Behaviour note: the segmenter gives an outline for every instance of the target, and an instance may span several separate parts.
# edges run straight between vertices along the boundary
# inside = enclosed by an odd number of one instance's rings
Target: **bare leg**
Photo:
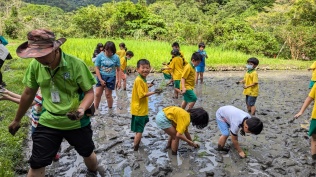
[[[199,72],[197,72],[195,76],[195,84],[197,85],[198,84],[198,80]]]
[[[251,112],[251,115],[255,115],[256,109],[256,107],[255,106],[251,106],[250,108]]]
[[[96,109],[98,110],[99,109],[99,105],[101,98],[101,97],[103,93],[104,87],[102,86],[98,87],[96,87],[95,90],[95,95],[94,104]]]
[[[170,136],[171,140],[171,148],[173,152],[171,153],[175,154],[177,153],[179,142],[179,138],[176,137],[176,134],[177,132],[174,126],[171,127],[163,130]]]
[[[314,155],[316,154],[316,134],[312,134],[311,139],[311,154]],[[315,160],[316,160],[316,159],[312,158]]]
[[[113,104],[112,90],[111,90],[106,87],[105,88],[105,94],[107,101],[109,109],[110,108],[112,108]]]
[[[126,83],[126,79],[123,79],[123,89],[126,90],[127,84]]]
[[[195,103],[196,102],[190,102],[189,105],[188,109],[190,109],[194,107]]]
[[[203,72],[200,72],[200,83],[203,84]]]
[[[89,157],[83,157],[85,165],[87,166],[88,170],[93,171],[91,172],[95,172],[97,169],[97,158],[95,153],[93,151]]]
[[[138,151],[139,145],[142,137],[142,133],[137,133],[135,134],[134,143],[134,151]]]
[[[220,151],[224,151],[228,152],[230,150],[225,148],[224,148],[226,141],[228,137],[228,136],[221,135],[221,137],[220,137],[218,142],[218,146],[216,150]]]
[[[181,106],[183,110],[184,109],[185,109],[187,105],[187,102],[183,101],[182,102]]]
[[[27,177],[44,177],[45,175],[45,167],[41,167],[43,168],[35,169],[30,168],[28,172]]]

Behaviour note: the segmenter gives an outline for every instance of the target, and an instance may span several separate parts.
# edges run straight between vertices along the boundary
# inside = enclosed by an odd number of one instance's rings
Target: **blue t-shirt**
[[[107,77],[112,77],[116,76],[116,67],[120,67],[120,60],[117,54],[115,54],[110,57],[106,56],[104,52],[102,52],[98,55],[97,56],[95,62],[95,66],[96,66],[100,68],[100,74]]]
[[[205,58],[206,54],[205,50],[201,51],[201,50],[196,51],[199,52],[202,56],[202,60],[198,66],[199,67],[205,67],[205,60],[206,56]]]

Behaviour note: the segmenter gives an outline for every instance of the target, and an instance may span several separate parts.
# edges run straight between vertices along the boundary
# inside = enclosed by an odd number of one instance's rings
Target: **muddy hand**
[[[20,128],[20,124],[17,122],[12,122],[9,126],[9,131],[11,135],[12,133],[13,137],[19,129]]]
[[[242,150],[240,153],[239,151],[239,155],[241,158],[245,158],[246,156],[246,155]]]
[[[238,80],[236,83],[237,85],[241,83],[239,82]]]

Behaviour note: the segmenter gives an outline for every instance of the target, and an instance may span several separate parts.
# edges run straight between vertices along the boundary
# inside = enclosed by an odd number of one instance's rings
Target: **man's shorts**
[[[174,88],[180,89],[180,80],[174,80]]]
[[[171,77],[172,79],[171,74],[169,74],[163,73],[164,77],[164,79],[171,79]]]
[[[257,97],[253,97],[253,96],[246,95],[246,104],[249,106],[254,106],[256,102]]]
[[[51,128],[38,124],[35,130],[32,134],[33,145],[32,154],[29,161],[31,168],[36,169],[44,167],[51,164],[53,159],[58,151],[62,141],[64,137],[72,147],[73,145],[75,149],[82,157],[89,157],[92,153],[95,147],[92,138],[93,133],[92,132],[91,125],[86,126],[78,129],[70,130],[60,130]]]
[[[106,87],[111,90],[114,90],[115,88],[116,77],[109,77],[102,75],[101,74],[102,79],[106,82]],[[101,84],[98,78],[97,77],[97,82],[96,87],[101,87]]]
[[[193,90],[186,90],[186,91],[183,95],[183,97],[184,101],[188,103],[192,102],[196,102],[197,98],[196,95]]]
[[[312,81],[311,79],[309,86],[309,89],[311,89],[316,81]]]
[[[204,72],[205,71],[205,67],[203,66],[197,66],[195,68],[197,73],[198,72]]]
[[[126,77],[126,74],[124,73],[127,73],[123,71],[125,70],[119,70],[121,71],[117,74],[120,74],[120,79],[124,79],[125,81]]]
[[[316,134],[316,119],[312,118],[312,120],[310,122],[309,132],[308,135],[311,136],[314,134]]]
[[[160,110],[156,116],[156,123],[158,128],[162,129],[166,129],[172,127],[172,122],[168,119],[162,109],[161,112]]]
[[[146,125],[147,122],[148,124],[149,120],[148,115],[144,116],[136,116],[132,115],[131,128],[132,131],[138,133],[143,133],[145,125]]]

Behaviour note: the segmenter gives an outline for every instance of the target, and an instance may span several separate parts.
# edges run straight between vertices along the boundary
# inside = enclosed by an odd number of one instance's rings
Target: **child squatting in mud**
[[[238,152],[240,157],[244,158],[247,156],[239,145],[238,140],[238,132],[241,128],[240,133],[243,137],[246,133],[250,133],[256,135],[260,134],[263,128],[263,124],[260,119],[256,117],[252,117],[247,113],[235,107],[230,105],[226,105],[219,108],[216,112],[216,120],[219,128],[222,134],[219,139],[218,144],[218,146],[216,150],[220,151],[224,151],[228,152],[229,150],[230,149],[224,147],[226,141],[229,136],[229,134],[231,134],[232,142],[235,148]]]
[[[196,148],[200,146],[193,142],[188,130],[190,122],[199,129],[201,129],[207,126],[209,121],[209,116],[207,112],[202,108],[195,108],[187,110],[187,111],[179,107],[174,106],[170,106],[165,108],[158,112],[156,116],[156,123],[159,128],[164,130],[169,136],[167,147],[172,149],[172,155],[177,155],[177,152],[180,139],[186,142],[191,146]]]

